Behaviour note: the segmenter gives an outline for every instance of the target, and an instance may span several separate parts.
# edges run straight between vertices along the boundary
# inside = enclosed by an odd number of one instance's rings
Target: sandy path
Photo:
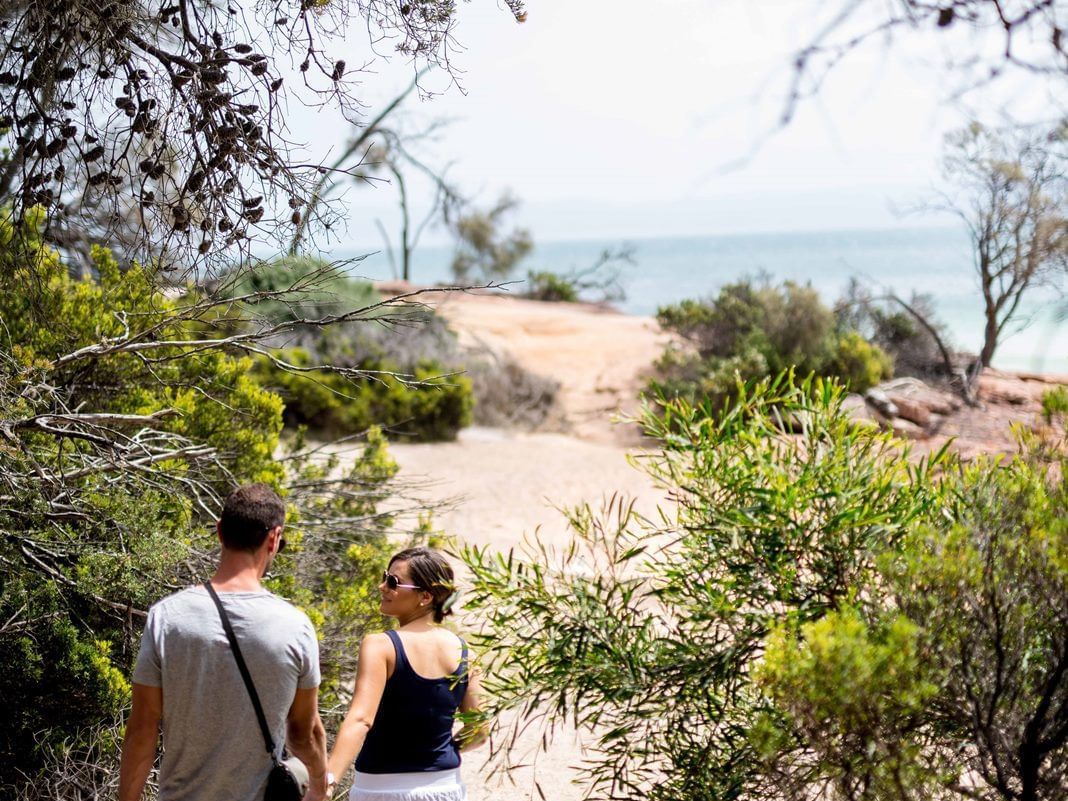
[[[651,514],[662,497],[649,478],[628,463],[626,450],[618,446],[587,442],[556,433],[519,433],[477,428],[464,430],[456,442],[427,445],[391,444],[390,451],[401,467],[401,476],[421,482],[421,495],[438,509],[433,520],[438,527],[470,544],[487,545],[504,550],[519,545],[527,534],[542,542],[558,544],[567,541],[567,522],[559,509],[587,502],[596,509],[615,492],[636,500],[637,509]]]
[[[589,503],[595,508],[615,491],[634,499],[637,511],[651,513],[664,497],[649,478],[629,464],[623,447],[589,442],[555,433],[524,434],[477,428],[463,431],[457,442],[427,445],[391,445],[390,451],[401,467],[401,476],[420,482],[422,497],[436,507],[435,525],[468,543],[506,550],[520,545],[526,535],[550,546],[566,544],[569,535],[564,515],[554,507]],[[572,730],[557,730],[547,750],[539,752],[540,730],[534,729],[521,737],[511,759],[531,766],[514,770],[507,776],[489,774],[486,749],[465,756],[462,770],[470,801],[541,801],[535,782],[550,801],[578,801],[584,793],[575,781],[582,756],[582,743]]]
[[[436,510],[435,525],[467,543],[505,549],[519,546],[527,535],[547,545],[563,545],[568,539],[566,520],[556,507],[589,503],[597,509],[602,499],[616,492],[634,499],[636,509],[650,514],[664,497],[646,476],[629,464],[623,447],[589,442],[555,433],[524,434],[477,428],[463,431],[457,442],[426,445],[396,444],[389,449],[401,468],[401,476],[421,484],[420,494]],[[583,744],[573,731],[557,730],[545,752],[539,751],[540,731],[535,729],[521,737],[511,759],[531,766],[492,776],[486,765],[487,749],[466,755],[462,770],[470,801],[540,801],[537,785],[550,801],[580,801],[584,791],[575,782]]]

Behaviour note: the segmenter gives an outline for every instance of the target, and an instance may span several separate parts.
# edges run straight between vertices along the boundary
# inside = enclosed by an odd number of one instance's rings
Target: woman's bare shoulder
[[[466,644],[466,639],[462,634],[447,626],[440,626],[432,630],[435,637],[438,641],[453,646],[459,646],[461,643]]]
[[[385,653],[392,652],[393,648],[391,638],[384,632],[364,634],[361,644],[361,651],[365,651],[369,653]]]

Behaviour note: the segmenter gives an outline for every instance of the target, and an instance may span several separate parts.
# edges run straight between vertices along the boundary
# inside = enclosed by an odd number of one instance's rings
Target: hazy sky
[[[874,45],[842,62],[816,98],[805,102],[787,128],[777,128],[791,74],[790,58],[826,20],[811,17],[816,8],[826,14],[835,4],[806,0],[529,0],[527,22],[518,24],[491,0],[459,5],[460,21],[454,36],[465,49],[449,51],[465,91],[447,87],[443,75],[427,77],[425,86],[444,91],[433,99],[407,103],[406,124],[413,131],[428,119],[451,118],[436,142],[420,149],[430,163],[451,165],[448,175],[468,194],[487,204],[508,188],[524,203],[516,220],[532,229],[536,239],[621,238],[761,231],[907,226],[946,223],[930,215],[900,216],[939,181],[939,156],[944,132],[963,124],[979,108],[1001,106],[988,91],[966,98],[973,108],[949,101],[953,80],[937,69],[952,41],[940,36],[912,33],[904,45],[890,50]],[[394,230],[396,192],[389,185],[348,191],[349,220],[338,246],[379,247],[375,218]],[[363,86],[370,116],[410,79],[411,67],[397,57],[374,65]],[[345,125],[330,114],[293,114],[293,135],[319,154],[345,140]],[[996,95],[1033,110],[1044,105],[1043,88],[1032,84],[999,84]],[[369,53],[359,31],[352,34],[348,62],[359,63]]]

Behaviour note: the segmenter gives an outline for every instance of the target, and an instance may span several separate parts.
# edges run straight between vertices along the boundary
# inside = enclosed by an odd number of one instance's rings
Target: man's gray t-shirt
[[[170,596],[151,606],[133,676],[134,683],[163,687],[163,749],[159,794],[159,801],[261,801],[271,765],[254,709],[234,659],[216,607],[203,586],[194,586]],[[320,680],[318,645],[313,627],[305,614],[274,594],[264,590],[253,592],[219,592],[252,678],[277,748],[285,741],[285,722],[297,690],[317,687]]]

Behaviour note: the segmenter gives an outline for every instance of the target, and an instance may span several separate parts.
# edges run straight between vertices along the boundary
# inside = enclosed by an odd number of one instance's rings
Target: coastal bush
[[[827,797],[881,799],[938,796],[916,732],[938,690],[939,671],[930,664],[920,628],[901,614],[869,623],[858,609],[847,606],[801,626],[792,621],[776,625],[769,636],[764,655],[755,672],[757,684],[769,697],[775,709],[757,718],[749,734],[764,763],[764,770],[778,778],[780,796],[802,797],[818,783],[834,788]],[[790,761],[798,757],[798,743],[803,743],[807,772]]]
[[[459,430],[471,423],[473,400],[470,378],[463,375],[449,375],[444,367],[432,362],[418,362],[410,374],[391,363],[366,358],[350,366],[379,374],[377,378],[354,381],[334,373],[311,375],[279,369],[264,359],[257,363],[254,374],[262,384],[279,393],[285,404],[283,415],[286,425],[307,427],[322,436],[333,437],[365,432],[373,426],[383,427],[396,435],[421,441],[453,440]],[[302,367],[312,363],[310,355],[302,349],[278,351],[277,356],[291,364]]]
[[[521,722],[542,716],[550,727],[567,720],[590,732],[596,743],[585,773],[596,797],[667,799],[757,798],[762,753],[749,732],[757,720],[778,711],[753,674],[766,639],[778,624],[814,622],[850,602],[871,597],[880,554],[899,545],[912,524],[935,513],[940,499],[931,477],[939,460],[909,467],[889,434],[853,422],[842,407],[844,390],[828,382],[779,379],[741,388],[736,403],[717,417],[681,398],[647,408],[642,421],[657,447],[635,462],[676,499],[676,506],[660,515],[641,516],[624,500],[614,499],[602,513],[584,505],[567,512],[575,540],[558,550],[531,541],[524,552],[503,557],[476,547],[460,549],[474,581],[466,605],[487,621],[479,646],[495,712],[514,707]],[[784,415],[805,421],[796,435],[782,432]]]
[[[893,361],[890,355],[876,345],[868,341],[857,331],[850,331],[838,336],[824,373],[838,378],[855,391],[862,392],[893,375]]]
[[[300,369],[286,371],[268,358],[257,359],[254,372],[260,382],[278,392],[285,401],[284,419],[290,427],[302,425],[321,437],[362,432],[375,423],[408,439],[424,441],[452,440],[460,429],[471,424],[533,428],[543,423],[555,407],[559,383],[526,370],[512,358],[478,346],[462,346],[444,318],[431,308],[414,302],[403,309],[376,309],[368,320],[341,323],[325,328],[307,326],[288,331],[276,355]],[[338,275],[325,263],[311,258],[285,259],[264,278],[245,279],[242,291],[284,289],[294,285],[307,286],[315,275],[319,293],[327,292],[328,307],[322,297],[309,299],[307,291],[283,305],[272,301],[255,304],[257,313],[274,322],[366,308],[380,298],[371,285]],[[339,374],[300,371],[314,362],[400,375],[352,381]]]
[[[923,709],[921,743],[931,782],[956,787],[977,776],[990,798],[1054,801],[1063,797],[1068,781],[1068,496],[1068,450],[1063,438],[1044,442],[1024,434],[1020,455],[1006,465],[998,458],[982,457],[945,480],[948,500],[944,513],[911,527],[901,548],[885,553],[880,567],[891,595],[885,606],[898,609],[919,628],[922,652],[938,690]]]
[[[435,401],[434,395],[423,399],[427,404],[450,403],[464,427],[472,422],[478,425],[536,428],[555,410],[559,382],[529,371],[506,353],[497,352],[478,342],[463,346],[443,317],[428,308],[414,314],[402,325],[377,324],[360,332],[360,341],[372,358],[397,365],[407,372],[425,364],[424,376],[448,375],[440,384],[470,386],[470,400],[464,390],[455,390],[448,400]],[[470,413],[462,411],[460,400]]]
[[[380,325],[358,334],[358,344],[347,331],[319,338],[320,358],[339,365],[408,374],[404,381],[384,375],[381,380],[351,381],[339,375],[319,373],[313,376],[281,370],[267,360],[258,361],[254,371],[260,381],[280,393],[285,402],[284,416],[288,426],[304,425],[319,435],[340,435],[362,431],[376,423],[410,439],[432,441],[453,439],[461,428],[471,424],[536,428],[554,411],[560,383],[531,372],[506,354],[496,354],[481,346],[461,347],[441,316],[428,313],[422,322],[394,329]],[[281,357],[298,366],[313,362],[314,354],[300,347],[278,352]],[[354,359],[355,352],[364,354],[362,361]]]
[[[69,361],[63,358],[101,340],[121,337],[129,324],[167,339],[181,334],[166,322],[173,304],[155,292],[145,272],[136,267],[122,273],[106,251],[94,252],[95,281],[72,279],[56,254],[41,244],[32,226],[23,232],[4,221],[0,258],[4,263],[1,292],[3,424],[8,445],[0,454],[0,475],[8,498],[0,515],[0,525],[7,535],[0,543],[0,616],[7,622],[0,634],[0,650],[9,669],[0,672],[0,691],[7,700],[0,712],[0,786],[11,787],[20,772],[32,775],[42,750],[77,736],[78,731],[121,711],[129,689],[125,682],[132,657],[128,614],[143,609],[184,569],[193,549],[206,546],[210,534],[190,530],[191,504],[177,488],[190,479],[223,490],[233,475],[278,483],[283,475],[271,459],[280,426],[281,402],[247,377],[249,363],[209,351],[194,359],[166,359],[151,365],[127,352]],[[141,439],[144,456],[175,452],[157,473],[117,473],[92,461],[88,446],[99,433],[77,431],[73,424],[89,410],[98,415],[157,416]],[[182,459],[181,450],[194,442],[218,455],[211,463]]]
[[[314,319],[372,307],[381,302],[381,297],[370,281],[356,279],[344,273],[345,264],[335,264],[311,256],[286,256],[264,264],[252,271],[242,270],[237,272],[233,281],[226,282],[226,293],[233,298],[255,294],[258,298],[246,305],[255,315],[274,322],[307,318]]]
[[[513,709],[512,723],[497,723],[507,743],[514,727],[576,725],[596,743],[582,769],[593,797],[621,799],[735,799],[739,801],[968,799],[1061,801],[1068,758],[1068,492],[1066,443],[1022,441],[1023,456],[1011,462],[986,461],[964,468],[944,451],[911,463],[905,445],[848,417],[842,387],[815,378],[796,384],[783,378],[741,387],[734,403],[714,415],[681,399],[646,408],[642,419],[656,446],[636,461],[673,499],[658,515],[639,515],[625,499],[615,498],[599,511],[585,505],[566,511],[574,539],[558,549],[533,541],[506,557],[472,546],[460,550],[474,580],[467,606],[487,620],[479,642],[492,713]],[[789,434],[782,429],[785,417],[800,422]]]
[[[579,290],[573,281],[568,280],[567,277],[550,271],[530,271],[527,276],[524,297],[535,300],[553,302],[577,302],[579,298]]]
[[[1041,403],[1044,417],[1047,423],[1052,423],[1057,417],[1063,419],[1068,417],[1068,386],[1062,385],[1044,391],[1041,397]]]
[[[382,627],[378,588],[382,567],[397,547],[398,533],[395,519],[379,506],[398,491],[396,479],[399,468],[389,452],[387,438],[377,426],[371,426],[352,452],[334,449],[325,455],[317,449],[305,449],[302,434],[285,445],[287,472],[287,540],[295,543],[277,558],[280,562],[270,587],[295,602],[309,615],[319,635],[321,668],[320,707],[329,729],[335,732],[343,716],[355,671],[359,643],[366,631]],[[406,534],[412,545],[426,540],[426,524]],[[323,491],[341,475],[346,491]]]
[[[1025,435],[1019,456],[1010,463],[986,457],[942,477],[943,512],[912,525],[898,548],[887,549],[878,564],[881,594],[873,611],[863,615],[848,609],[805,626],[779,630],[770,638],[760,671],[780,713],[761,722],[768,771],[791,798],[808,795],[817,787],[835,787],[835,798],[968,798],[1056,800],[1062,797],[1068,772],[1068,682],[1064,669],[1068,656],[1068,490],[1063,474],[1067,455],[1064,439],[1047,443]]]
[[[278,560],[279,576],[269,586],[305,602],[333,639],[323,641],[325,675],[336,676],[352,642],[376,613],[373,594],[391,520],[375,511],[393,484],[384,442],[368,433],[368,450],[340,460],[329,477],[309,453],[280,448],[282,400],[256,382],[251,359],[238,357],[203,337],[218,322],[210,305],[197,312],[192,304],[158,288],[150,271],[136,264],[122,270],[106,250],[93,251],[93,278],[73,278],[57,253],[42,244],[33,217],[20,226],[0,218],[0,484],[0,658],[0,797],[106,798],[113,790],[118,742],[116,725],[130,696],[128,680],[145,611],[158,597],[208,576],[217,544],[213,523],[222,496],[238,482],[266,481],[283,493],[289,507],[292,547]]]
[[[634,247],[625,244],[620,246],[603,250],[592,264],[582,269],[574,268],[564,273],[548,271],[529,271],[522,297],[549,302],[574,302],[583,301],[600,304],[618,303],[626,298],[620,279],[621,268],[625,264],[634,264]]]
[[[284,257],[225,286],[231,298],[271,292],[270,296],[242,304],[265,325],[358,313],[358,319],[342,321],[326,327],[310,324],[293,327],[274,340],[280,346],[269,356],[257,358],[253,373],[260,383],[278,393],[285,403],[284,420],[289,427],[305,426],[318,435],[331,437],[362,433],[375,424],[417,441],[452,439],[461,428],[470,424],[473,401],[469,379],[459,374],[462,355],[444,321],[430,309],[419,305],[403,310],[382,307],[382,297],[370,283],[346,276],[338,266],[313,257]],[[310,371],[311,365],[328,364],[334,371]],[[358,377],[349,377],[336,369],[362,371]],[[273,293],[285,293],[284,299],[274,299]]]
[[[855,392],[862,392],[892,374],[892,361],[878,346],[868,342],[855,331],[837,329],[834,313],[821,302],[815,289],[788,281],[780,285],[746,280],[725,286],[716,297],[707,301],[689,299],[658,309],[657,320],[663,328],[678,335],[686,345],[670,345],[656,365],[657,375],[649,387],[653,394],[685,397],[696,403],[707,399],[715,409],[730,401],[739,382],[753,381],[791,368],[799,375],[814,374],[844,380]]]
[[[892,360],[895,375],[916,377],[929,381],[945,380],[947,376],[946,358],[942,350],[944,346],[951,357],[955,356],[949,345],[949,336],[945,325],[937,317],[931,296],[913,293],[904,304],[895,295],[877,297],[855,278],[850,283],[842,297],[835,303],[835,313],[839,330],[856,330],[866,340],[882,349]]]
[[[543,376],[526,369],[507,353],[501,354],[486,349],[479,351],[470,350],[466,376],[470,377],[474,398],[473,420],[478,425],[492,427],[517,427],[527,429],[535,429],[543,425],[555,412],[560,382],[550,377]]]

